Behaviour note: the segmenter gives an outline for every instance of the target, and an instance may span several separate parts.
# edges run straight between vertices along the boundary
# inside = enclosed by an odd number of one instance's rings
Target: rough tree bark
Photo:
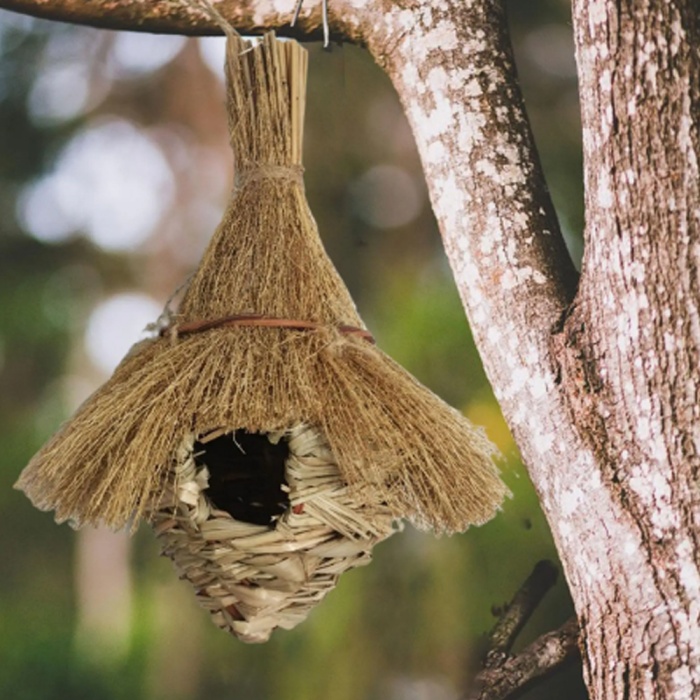
[[[331,27],[334,37],[366,45],[393,82],[411,123],[449,259],[489,378],[526,463],[555,538],[581,625],[585,678],[593,700],[647,698],[700,699],[700,386],[700,181],[697,174],[700,151],[700,9],[696,0],[573,0],[583,119],[586,191],[585,256],[580,282],[568,259],[542,177],[517,84],[502,5],[496,0],[331,0]],[[205,16],[172,0],[51,0],[0,0],[0,6],[56,19],[110,27],[186,33],[219,33]],[[293,4],[274,0],[221,0],[216,6],[241,29],[276,28],[301,38],[318,37],[319,7],[304,10],[298,28],[288,29]]]
[[[576,0],[574,10],[584,135],[587,231],[583,274],[576,302],[563,328],[562,387],[568,393],[573,418],[595,457],[595,472],[614,505],[620,533],[613,550],[600,552],[610,567],[605,577],[572,578],[588,651],[587,681],[595,697],[700,698],[700,577],[697,569],[700,537],[700,316],[700,184],[698,166],[700,151],[700,11],[697,1],[648,0],[640,3]],[[569,379],[577,375],[580,389]]]

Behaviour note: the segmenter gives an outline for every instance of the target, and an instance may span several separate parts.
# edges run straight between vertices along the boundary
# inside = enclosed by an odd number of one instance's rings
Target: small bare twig
[[[484,658],[483,668],[476,676],[469,692],[464,696],[464,700],[504,700],[522,689],[526,684],[553,671],[578,653],[579,628],[575,617],[570,619],[558,630],[542,635],[516,656],[511,656],[510,651],[518,635],[544,596],[556,581],[557,571],[552,563],[546,560],[538,563],[530,575],[501,614],[489,636],[487,653]]]
[[[506,657],[502,664],[488,668],[484,668],[476,677],[471,691],[465,696],[465,700],[504,700],[512,696],[530,682],[555,670],[578,653],[578,643],[579,631],[577,619],[573,617],[558,630],[542,635],[518,655],[513,657]]]
[[[556,567],[549,560],[542,560],[536,564],[532,572],[516,593],[511,601],[501,613],[489,636],[488,643],[488,650],[484,663],[484,668],[492,668],[503,663],[520,631],[529,619],[537,606],[556,581],[558,574]]]

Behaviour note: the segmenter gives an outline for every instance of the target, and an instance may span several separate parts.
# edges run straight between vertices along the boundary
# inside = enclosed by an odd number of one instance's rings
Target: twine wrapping
[[[266,165],[257,167],[242,171],[236,171],[234,179],[234,189],[239,190],[251,183],[266,179],[273,180],[277,179],[292,182],[303,186],[303,176],[304,170],[301,165],[286,166],[274,165]]]

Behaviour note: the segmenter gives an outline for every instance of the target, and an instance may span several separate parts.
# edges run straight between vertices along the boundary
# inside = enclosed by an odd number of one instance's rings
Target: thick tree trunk
[[[594,697],[700,698],[700,574],[698,568],[700,533],[700,184],[697,161],[700,156],[700,13],[696,0],[648,0],[641,3],[576,0],[574,10],[584,133],[587,231],[582,284],[564,332],[568,372],[578,372],[582,382],[579,391],[573,393],[571,381],[561,384],[571,398],[572,417],[595,453],[603,489],[609,493],[625,522],[626,535],[605,558],[612,564],[611,577],[576,596],[587,647],[586,677]],[[642,561],[629,561],[626,551],[642,553]]]
[[[585,676],[593,700],[645,698],[700,699],[700,387],[700,180],[698,176],[700,99],[700,11],[697,0],[574,0],[574,10],[584,129],[587,228],[584,265],[580,284],[566,253],[540,171],[516,81],[501,3],[496,0],[448,0],[393,4],[385,0],[331,0],[331,28],[336,36],[366,44],[394,83],[412,125],[448,256],[489,377],[528,468],[553,532],[578,613],[583,635]],[[0,0],[0,5],[88,23],[164,31],[215,32],[214,24],[195,11],[183,13],[181,4],[167,0],[80,3],[75,0]],[[216,5],[240,27],[283,26],[291,18],[269,0],[222,1]],[[316,8],[301,20],[298,36],[317,31],[318,12]]]
[[[615,3],[581,1],[576,9],[586,152],[587,215],[586,254],[579,294],[562,333],[553,333],[574,279],[551,219],[514,83],[502,19],[495,3],[461,3],[406,22],[407,32],[384,63],[404,103],[416,137],[446,248],[487,371],[531,474],[556,539],[582,627],[586,679],[593,698],[700,698],[700,574],[698,570],[698,410],[700,332],[698,274],[700,259],[698,176],[698,23],[686,2],[685,16],[674,3],[658,0],[657,7],[637,7],[634,15],[616,15]]]

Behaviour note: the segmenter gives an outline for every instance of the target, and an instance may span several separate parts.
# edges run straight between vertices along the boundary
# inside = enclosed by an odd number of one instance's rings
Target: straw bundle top
[[[254,175],[295,179],[301,180],[303,133],[308,55],[296,42],[276,40],[273,34],[268,34],[261,40],[264,48],[260,51],[245,45],[244,41],[236,36],[229,37],[226,49],[227,108],[231,142],[238,179]],[[249,61],[244,52],[255,53],[255,58]]]

